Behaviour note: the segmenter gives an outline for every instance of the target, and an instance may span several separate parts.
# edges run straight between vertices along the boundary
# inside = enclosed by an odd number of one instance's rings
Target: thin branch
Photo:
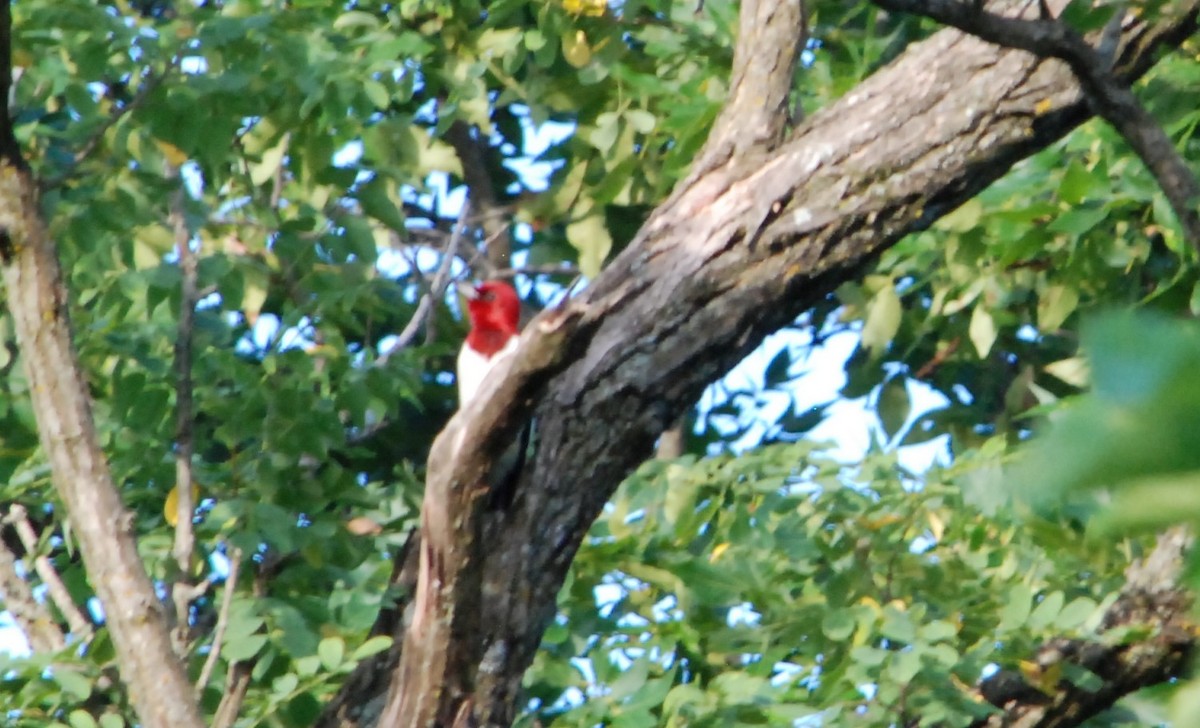
[[[521,276],[532,278],[541,275],[564,275],[574,277],[580,274],[579,267],[568,263],[552,263],[541,265],[532,265],[514,268],[504,268],[493,271],[491,278],[509,279]]]
[[[980,3],[951,0],[874,0],[875,4],[890,11],[919,14],[1001,46],[1024,50],[1039,56],[1056,58],[1066,63],[1075,75],[1093,111],[1116,129],[1153,174],[1168,200],[1189,243],[1200,251],[1200,213],[1196,210],[1200,197],[1200,185],[1162,127],[1140,103],[1130,89],[1113,71],[1117,43],[1114,39],[1114,31],[1119,31],[1122,14],[1118,13],[1102,34],[1096,49],[1065,22],[1053,18],[1033,19],[1011,18],[986,11]]]
[[[0,598],[3,602],[3,607],[10,613],[27,637],[33,650],[40,653],[56,652],[66,645],[64,636],[47,609],[35,598],[29,585],[20,575],[17,568],[17,559],[7,545],[0,541]]]
[[[223,694],[211,724],[211,728],[229,728],[236,722],[249,687],[256,657],[250,660],[237,662],[231,665],[227,673]],[[267,558],[257,565],[251,587],[251,594],[254,599],[261,599],[266,596],[268,580],[277,574],[281,562],[270,553]]]
[[[286,166],[283,162],[281,157],[280,163],[276,168],[272,176],[272,186],[269,201],[269,208],[277,211],[282,197],[284,181],[284,173]],[[283,156],[286,156],[288,147],[290,144],[290,133],[285,133],[280,143],[284,146]]]
[[[34,569],[45,586],[51,599],[67,621],[71,633],[84,642],[90,641],[93,635],[92,624],[74,602],[70,594],[50,559],[45,554],[38,554],[33,558]],[[28,555],[37,554],[38,548],[38,539],[29,521],[26,509],[21,504],[15,504],[10,507],[6,520],[12,524]]]
[[[195,685],[198,693],[202,692],[207,685],[220,655],[220,649],[227,626],[232,600],[236,590],[239,569],[241,565],[242,553],[241,548],[233,547],[229,555],[228,573],[223,589],[222,600],[208,655]]]
[[[377,360],[377,365],[382,365],[394,354],[409,346],[422,326],[433,312],[434,302],[441,300],[450,281],[451,266],[464,231],[466,218],[469,213],[470,205],[468,201],[463,204],[459,217],[448,242],[438,269],[429,290],[423,295],[413,316],[399,335],[391,349]],[[413,269],[417,270],[414,260]]]
[[[512,243],[509,233],[509,223],[503,212],[511,209],[499,203],[485,157],[487,142],[474,134],[471,125],[459,120],[452,123],[445,133],[446,140],[454,149],[462,164],[464,181],[479,215],[485,238],[488,242],[485,258],[481,259],[485,265],[481,277],[490,277],[495,268],[510,262]]]
[[[230,728],[236,721],[250,684],[252,673],[251,666],[246,663],[236,663],[229,671],[221,701],[212,721],[211,728]]]
[[[182,180],[177,180],[177,187],[172,196],[170,214],[181,275],[181,298],[179,322],[175,347],[176,399],[176,422],[175,445],[177,510],[173,551],[178,571],[172,590],[176,619],[173,640],[177,654],[185,654],[189,638],[189,615],[193,594],[189,580],[195,545],[193,518],[195,507],[193,494],[194,478],[192,463],[194,448],[193,423],[193,347],[195,307],[197,298],[197,258],[191,247],[191,238],[184,212],[185,192]],[[171,172],[178,178],[178,169]]]
[[[91,133],[66,167],[53,177],[42,182],[41,189],[52,189],[61,185],[71,176],[77,166],[90,156],[106,133],[121,120],[146,102],[149,97],[179,66],[182,60],[182,55],[177,53],[170,58],[166,66],[159,73],[153,74],[148,72],[134,97],[124,104],[113,108],[106,119]]]

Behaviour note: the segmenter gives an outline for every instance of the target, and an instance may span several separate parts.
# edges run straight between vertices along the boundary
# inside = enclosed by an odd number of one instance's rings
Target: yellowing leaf
[[[267,298],[267,277],[265,272],[249,267],[244,270],[244,285],[241,309],[247,321],[252,327],[255,323]]]
[[[173,486],[165,501],[163,511],[166,522],[173,527],[178,524],[178,517],[179,499],[178,486]],[[191,489],[192,495],[192,503],[194,507],[199,498],[200,490],[194,482]]]
[[[988,354],[994,343],[997,336],[997,332],[994,320],[990,313],[982,306],[975,306],[969,326],[969,336],[980,358],[985,358]]]
[[[1081,388],[1087,386],[1090,382],[1090,370],[1086,359],[1079,357],[1072,357],[1054,362],[1045,366],[1044,370],[1051,375],[1070,385]]]
[[[174,167],[178,167],[184,164],[188,159],[188,155],[176,146],[168,142],[156,139],[155,143],[164,156],[167,162]]]
[[[134,264],[136,269],[141,270],[157,266],[161,263],[164,256],[173,248],[174,242],[173,232],[163,225],[155,224],[138,227],[134,233]]]
[[[902,521],[903,519],[900,515],[894,514],[885,514],[878,517],[868,518],[863,518],[861,521],[862,525],[869,531],[876,531],[885,527]]]
[[[592,52],[586,34],[583,30],[576,30],[573,34],[569,32],[562,34],[562,49],[565,60],[572,66],[576,68],[583,68],[591,62]]]
[[[289,138],[286,133],[280,139],[276,145],[266,150],[262,153],[260,161],[249,164],[249,173],[253,184],[257,186],[263,184],[272,178],[281,167],[288,145]]]
[[[364,516],[360,516],[348,520],[345,524],[347,531],[354,535],[376,535],[382,532],[382,527],[371,518]]]
[[[945,530],[945,523],[941,517],[934,511],[929,511],[926,516],[930,526],[931,533],[936,541],[941,541],[943,535]]]
[[[730,542],[724,542],[714,546],[708,560],[715,563],[730,547]]]
[[[607,2],[604,0],[563,0],[562,5],[567,12],[577,16],[600,17],[606,13],[607,9]]]

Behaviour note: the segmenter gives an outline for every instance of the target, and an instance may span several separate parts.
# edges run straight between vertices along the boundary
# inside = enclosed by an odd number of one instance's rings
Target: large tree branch
[[[119,659],[122,676],[143,725],[200,728],[202,724],[183,666],[171,650],[163,609],[141,563],[132,529],[132,517],[124,510],[97,438],[87,386],[72,344],[65,289],[55,247],[40,216],[36,187],[12,134],[7,109],[0,109],[0,254],[7,302],[13,319],[42,447],[51,466],[54,485],[66,508],[74,534],[78,538],[89,578],[102,605]],[[9,2],[1,2],[0,15],[0,98],[6,98],[11,56]]]
[[[1058,139],[1088,117],[1088,108],[1074,76],[1064,65],[991,45],[956,31],[944,31],[917,45],[778,144],[774,110],[754,127],[757,110],[729,105],[694,170],[587,291],[560,310],[547,312],[524,333],[506,377],[490,386],[441,433],[432,451],[421,528],[420,574],[414,610],[383,725],[505,725],[515,714],[521,678],[555,609],[555,597],[583,535],[621,479],[651,452],[655,437],[694,402],[704,388],[768,335],[816,303],[908,233],[923,229],[1004,174],[1012,164]],[[765,0],[743,4],[743,12],[772,26],[742,36],[736,56],[768,74],[792,75],[782,55],[794,52],[798,26],[774,32],[797,0]],[[1177,44],[1194,29],[1199,0],[1178,4],[1185,13],[1153,23],[1133,22],[1125,29],[1114,68],[1126,82],[1147,70],[1158,47]],[[541,440],[508,510],[488,510],[485,496],[490,465],[533,414]],[[756,142],[738,145],[737,129]],[[730,98],[746,98],[735,84]]]
[[[1095,112],[1115,128],[1144,162],[1158,181],[1179,221],[1185,236],[1192,246],[1200,250],[1200,212],[1196,209],[1200,198],[1200,185],[1164,130],[1140,103],[1127,84],[1120,81],[1112,71],[1112,58],[1108,56],[1103,36],[1095,49],[1078,33],[1063,21],[1045,18],[1035,19],[1007,17],[986,11],[980,3],[957,0],[874,0],[875,4],[889,10],[920,14],[997,44],[1064,61],[1076,75]],[[1121,24],[1122,15],[1117,14],[1105,32],[1114,36]]]
[[[980,685],[981,696],[1004,711],[974,722],[971,728],[1069,728],[1112,707],[1117,700],[1139,689],[1177,677],[1188,663],[1196,641],[1191,615],[1191,596],[1177,585],[1185,554],[1192,540],[1186,529],[1174,528],[1162,535],[1155,549],[1144,559],[1133,564],[1126,572],[1127,583],[1116,602],[1106,611],[1101,628],[1101,640],[1055,638],[1041,647],[1030,664],[1045,684],[1031,687],[1017,672],[1001,671]],[[1096,676],[1095,684],[1078,684],[1070,679],[1071,668],[1082,668]],[[1120,635],[1132,628],[1150,631],[1149,637],[1129,642]]]

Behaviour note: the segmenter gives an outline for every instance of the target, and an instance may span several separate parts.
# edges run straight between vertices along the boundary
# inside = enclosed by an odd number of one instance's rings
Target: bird
[[[466,300],[470,329],[458,355],[456,373],[460,411],[464,409],[475,396],[491,370],[516,350],[520,325],[520,301],[512,285],[504,281],[489,280],[476,284],[463,281],[458,284],[458,290]],[[534,425],[530,422],[523,425],[516,441],[493,461],[488,478],[490,485],[487,507],[491,511],[506,509],[512,504],[533,437]]]
[[[470,330],[457,356],[456,375],[460,409],[464,408],[475,396],[490,370],[516,349],[520,322],[520,302],[516,291],[510,283],[498,280],[488,280],[477,284],[461,281],[458,285],[459,292],[466,299]]]

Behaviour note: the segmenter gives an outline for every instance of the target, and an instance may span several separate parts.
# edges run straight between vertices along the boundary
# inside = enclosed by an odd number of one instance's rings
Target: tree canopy
[[[31,649],[1,656],[0,706],[13,726],[343,726],[1108,725],[1187,724],[1200,714],[1200,686],[1183,678],[1194,642],[1184,524],[1200,520],[1200,384],[1197,188],[1197,2],[634,0],[327,2],[296,0],[33,0],[1,6],[0,76],[10,108],[0,127],[0,255],[6,306],[0,316],[0,598]],[[457,414],[451,362],[465,331],[454,278],[512,279],[533,312],[511,364]],[[802,391],[808,348],[847,331],[858,341],[833,400],[863,401],[875,416],[869,450],[851,462],[809,433],[827,413]],[[490,497],[498,460],[527,426],[534,432],[510,500]],[[792,333],[758,355],[762,372],[746,385],[719,379],[779,329]],[[903,448],[935,441],[944,453],[928,471],[906,467]],[[944,403],[921,412],[918,393]]]

